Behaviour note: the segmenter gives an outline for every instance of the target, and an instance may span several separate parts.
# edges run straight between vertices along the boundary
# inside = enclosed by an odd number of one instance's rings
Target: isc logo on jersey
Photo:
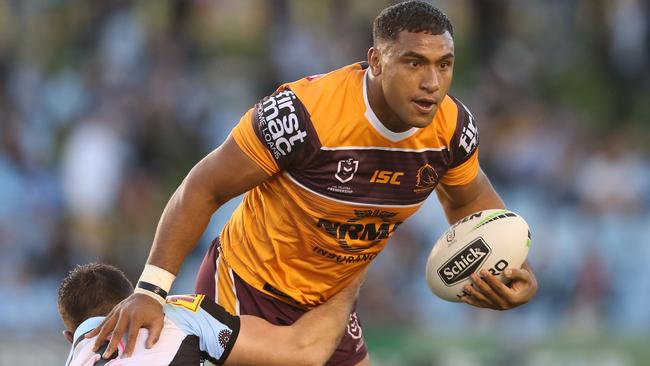
[[[292,151],[292,147],[298,142],[303,142],[307,135],[306,131],[300,129],[298,116],[295,104],[296,96],[291,90],[287,89],[268,98],[258,105],[257,112],[259,119],[259,126],[265,141],[276,160]]]
[[[370,183],[388,184],[395,185],[401,185],[400,178],[406,173],[402,172],[397,172],[381,170],[375,170],[375,171],[370,179]]]

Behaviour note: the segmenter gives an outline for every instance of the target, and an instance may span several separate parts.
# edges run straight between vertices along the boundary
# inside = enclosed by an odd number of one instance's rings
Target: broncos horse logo
[[[416,178],[416,185],[414,191],[416,193],[420,193],[427,192],[432,190],[436,187],[439,178],[437,173],[433,167],[429,164],[425,164],[425,165],[419,168]]]

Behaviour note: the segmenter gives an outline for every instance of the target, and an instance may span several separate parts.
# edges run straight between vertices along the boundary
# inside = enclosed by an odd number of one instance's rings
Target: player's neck
[[[392,132],[399,133],[409,130],[411,127],[402,122],[396,114],[392,110],[388,104],[383,93],[380,81],[369,72],[367,75],[367,92],[368,102],[372,110],[383,125]]]

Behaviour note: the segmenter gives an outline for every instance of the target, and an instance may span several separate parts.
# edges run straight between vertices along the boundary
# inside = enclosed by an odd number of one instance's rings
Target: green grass
[[[524,329],[520,336],[497,334],[459,334],[447,336],[430,332],[422,332],[404,329],[370,329],[363,329],[373,362],[378,366],[407,365],[415,366],[426,365],[451,365],[456,364],[469,365],[563,365],[606,365],[625,366],[650,365],[650,336],[638,337],[628,337],[607,336],[605,331],[598,336],[591,336],[587,334],[570,334],[560,333],[541,338],[527,337]]]

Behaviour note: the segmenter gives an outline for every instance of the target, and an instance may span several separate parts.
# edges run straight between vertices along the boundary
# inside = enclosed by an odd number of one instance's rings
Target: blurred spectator
[[[109,213],[114,209],[124,172],[124,167],[128,153],[127,148],[119,136],[110,127],[111,121],[103,118],[111,118],[96,116],[87,121],[83,121],[73,129],[63,149],[62,156],[62,181],[64,197],[76,237],[72,243],[76,262],[87,262],[95,258],[106,256],[103,250],[108,245],[101,240],[108,237],[106,224]]]
[[[640,157],[621,136],[609,136],[605,139],[602,139],[595,144],[595,149],[578,170],[575,183],[578,197],[587,212],[598,215],[609,215],[626,217],[639,215],[646,210],[644,198],[649,187],[648,180],[649,176],[646,171],[646,167]]]
[[[145,261],[164,203],[196,161],[220,144],[245,111],[283,82],[327,71],[364,59],[371,42],[372,18],[391,1],[297,0],[240,1],[61,0],[0,2],[0,291],[13,298],[35,297],[38,304],[50,304],[57,281],[72,264],[98,259],[122,265],[134,280]],[[540,284],[539,296],[529,305],[507,314],[480,312],[433,298],[423,278],[424,264],[432,244],[448,225],[433,197],[412,220],[404,224],[372,267],[361,305],[364,324],[411,326],[452,333],[462,329],[487,329],[516,334],[524,326],[529,337],[542,337],[569,323],[580,332],[605,327],[619,331],[649,333],[650,272],[644,262],[650,254],[650,146],[650,109],[646,100],[650,97],[650,6],[642,0],[586,1],[442,0],[434,2],[450,14],[455,26],[456,66],[453,93],[474,110],[481,131],[481,163],[510,208],[526,217],[534,234],[530,257]],[[54,332],[58,319],[54,308],[32,305],[29,318],[21,317],[21,305],[0,301],[0,329],[25,333]],[[201,244],[216,236],[236,203],[230,203],[216,214]],[[175,292],[190,291],[195,268],[186,264]],[[200,262],[202,247],[188,263]]]

